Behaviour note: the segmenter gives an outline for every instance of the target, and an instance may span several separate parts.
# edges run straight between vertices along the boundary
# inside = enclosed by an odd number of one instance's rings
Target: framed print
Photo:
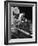
[[[7,44],[19,44],[32,43],[37,43],[37,2],[32,2],[18,1],[5,1],[4,4],[4,43]]]

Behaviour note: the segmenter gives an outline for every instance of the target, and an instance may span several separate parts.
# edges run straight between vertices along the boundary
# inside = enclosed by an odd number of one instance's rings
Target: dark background
[[[20,11],[20,13],[25,13],[25,19],[26,17],[29,21],[30,19],[32,23],[32,7],[19,7]]]

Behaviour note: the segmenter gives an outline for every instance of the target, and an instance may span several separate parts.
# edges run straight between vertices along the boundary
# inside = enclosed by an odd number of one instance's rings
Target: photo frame
[[[25,44],[26,43],[27,44],[27,43],[37,43],[37,2],[26,2],[26,1],[6,1],[4,2],[4,44],[8,45],[8,44]],[[21,19],[21,17],[24,17]],[[18,25],[20,23],[20,26]],[[20,21],[20,20],[22,20]],[[15,9],[16,9],[16,10]],[[14,10],[15,10],[15,11]],[[22,15],[22,16],[21,15]],[[23,15],[24,15],[24,16]],[[19,17],[18,16],[19,16]],[[21,17],[20,16],[21,16]],[[24,19],[23,19],[24,18]],[[14,22],[14,23],[13,23]],[[16,26],[17,26],[17,27]],[[30,28],[31,27],[31,28]]]

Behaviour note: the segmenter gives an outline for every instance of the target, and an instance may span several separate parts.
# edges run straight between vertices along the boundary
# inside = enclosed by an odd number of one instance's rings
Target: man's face
[[[20,12],[20,11],[18,7],[14,7],[14,12],[13,10],[14,14],[19,14]]]
[[[14,7],[13,11],[13,15],[15,19],[18,19],[20,11],[18,8],[19,7]]]

